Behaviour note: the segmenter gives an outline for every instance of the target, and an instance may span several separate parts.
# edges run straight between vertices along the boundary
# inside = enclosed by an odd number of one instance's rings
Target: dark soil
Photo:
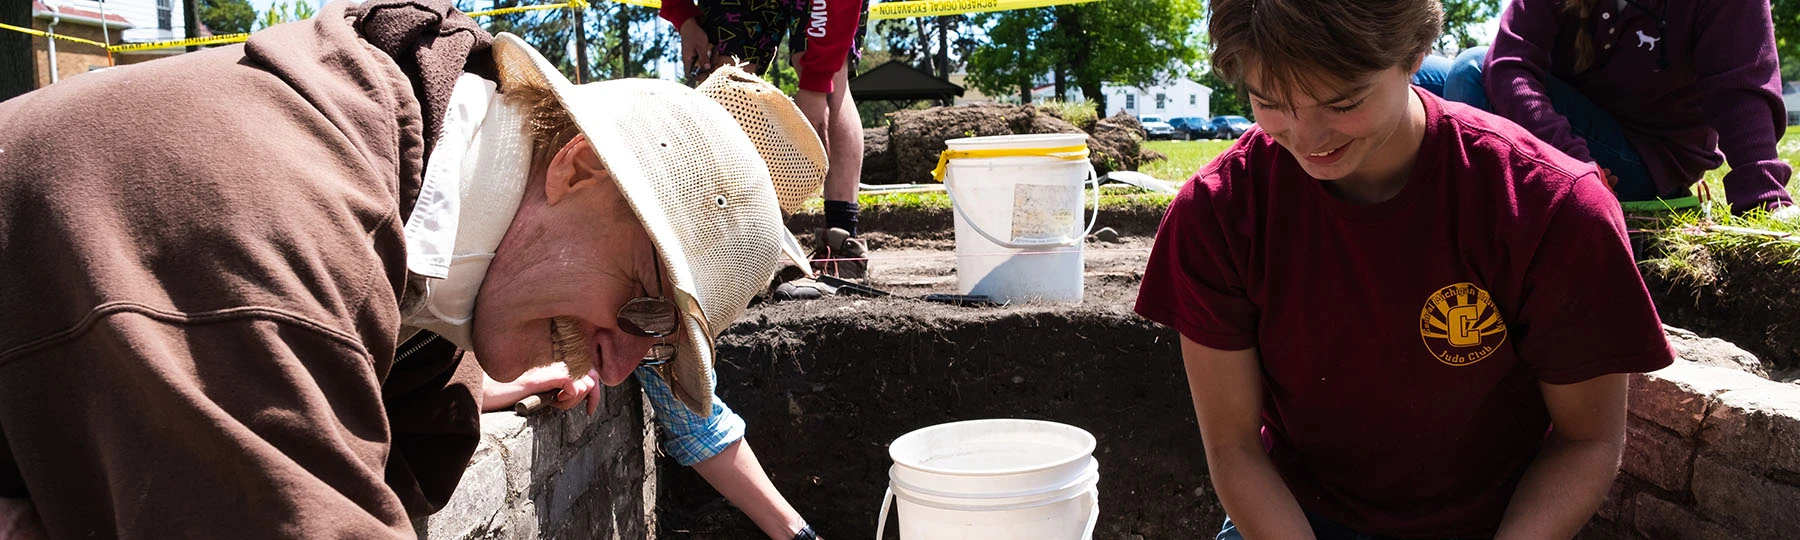
[[[1051,111],[1028,105],[976,104],[894,112],[885,137],[865,135],[865,162],[863,166],[865,183],[925,183],[934,181],[930,173],[937,164],[940,153],[946,149],[946,140],[967,137],[1025,134],[1084,133],[1083,129],[1066,121]],[[1099,175],[1115,170],[1136,170],[1141,163],[1166,157],[1158,153],[1142,149],[1143,130],[1136,120],[1127,116],[1116,116],[1095,123],[1087,141],[1093,163]],[[884,164],[892,169],[879,169]]]
[[[953,260],[928,242],[877,251],[876,285],[897,294],[887,298],[837,297],[808,302],[768,302],[754,307],[719,339],[719,395],[749,422],[748,441],[782,493],[828,538],[859,538],[873,531],[890,464],[885,446],[904,433],[941,422],[1010,416],[1057,421],[1086,429],[1099,439],[1095,455],[1101,466],[1099,539],[1184,538],[1216,529],[1224,514],[1214,501],[1174,334],[1129,312],[1148,243],[1136,238],[1124,244],[1090,244],[1086,302],[1080,305],[1031,304],[981,308],[955,307],[912,299],[927,292],[954,292]],[[729,507],[695,473],[665,460],[662,464],[660,531],[667,538],[756,538],[750,520]]]
[[[1771,379],[1781,381],[1800,379],[1800,268],[1756,257],[1749,250],[1701,251],[1692,262],[1702,269],[1703,276],[1665,276],[1653,271],[1645,271],[1645,281],[1665,323],[1691,330],[1700,335],[1724,339],[1756,355],[1768,370]]]

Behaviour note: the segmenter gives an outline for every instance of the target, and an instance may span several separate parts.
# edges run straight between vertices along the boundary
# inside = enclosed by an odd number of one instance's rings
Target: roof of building
[[[32,0],[33,15],[37,18],[51,19],[60,17],[64,22],[76,22],[94,25],[99,25],[103,19],[108,27],[117,28],[131,28],[135,26],[125,18],[115,13],[105,13],[72,6],[58,6],[54,9],[41,0]]]
[[[889,61],[849,80],[852,95],[858,100],[948,100],[964,94],[963,87],[929,74],[903,62]]]

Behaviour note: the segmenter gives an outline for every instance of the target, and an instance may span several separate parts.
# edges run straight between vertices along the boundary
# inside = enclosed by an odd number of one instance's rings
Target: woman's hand
[[[587,396],[594,386],[592,376],[585,376],[580,379],[572,379],[563,363],[554,363],[530,369],[511,382],[498,382],[484,375],[482,394],[483,412],[489,412],[507,409],[528,396],[561,390],[552,405],[565,410],[571,408],[583,397]],[[579,382],[584,380],[590,383],[584,386]],[[599,392],[590,392],[597,396]]]

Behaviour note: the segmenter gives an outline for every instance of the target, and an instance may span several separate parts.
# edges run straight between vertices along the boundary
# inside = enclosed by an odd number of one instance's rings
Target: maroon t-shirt
[[[1630,254],[1620,208],[1591,165],[1575,161],[1508,121],[1417,91],[1426,105],[1426,133],[1408,183],[1394,199],[1371,205],[1351,205],[1335,199],[1267,134],[1255,128],[1186,183],[1163,218],[1135,310],[1200,344],[1223,350],[1259,349],[1264,383],[1264,437],[1274,463],[1302,508],[1364,533],[1407,537],[1492,536],[1520,478],[1551,426],[1537,383],[1572,384],[1604,374],[1657,370],[1673,360],[1660,323]]]

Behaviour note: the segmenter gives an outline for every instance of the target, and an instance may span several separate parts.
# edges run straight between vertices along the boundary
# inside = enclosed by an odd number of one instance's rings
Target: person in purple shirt
[[[1211,481],[1229,517],[1217,540],[1445,538],[1566,539],[1573,537],[1600,506],[1616,476],[1624,441],[1628,373],[1660,369],[1672,363],[1671,351],[1625,239],[1624,216],[1594,165],[1567,156],[1506,119],[1443,99],[1408,83],[1443,26],[1440,0],[1211,0],[1209,16],[1213,69],[1246,95],[1259,123],[1181,187],[1158,229],[1135,306],[1136,313],[1176,330]]]
[[[1793,168],[1777,156],[1776,143],[1783,134],[1786,117],[1769,3],[1765,0],[1717,0],[1698,2],[1663,0],[1511,0],[1491,47],[1467,50],[1454,61],[1432,58],[1413,80],[1445,97],[1500,114],[1578,160],[1593,162],[1606,171],[1620,201],[1685,198],[1703,174],[1728,160],[1731,170],[1723,179],[1726,198],[1735,214],[1760,209],[1792,221],[1800,216],[1785,188]]]

